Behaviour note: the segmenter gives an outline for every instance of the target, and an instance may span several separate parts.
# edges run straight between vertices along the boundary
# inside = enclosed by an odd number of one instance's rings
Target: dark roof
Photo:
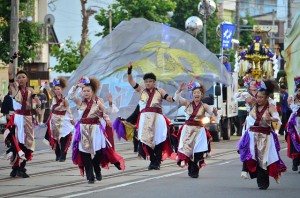
[[[258,14],[260,15],[256,15],[250,16],[253,18],[265,16],[271,15],[274,13],[272,12],[267,12],[269,13]],[[275,15],[277,12],[278,11],[275,11]]]
[[[59,42],[55,31],[53,26],[52,25],[48,28],[49,42],[53,43],[57,43],[58,46],[59,44]]]

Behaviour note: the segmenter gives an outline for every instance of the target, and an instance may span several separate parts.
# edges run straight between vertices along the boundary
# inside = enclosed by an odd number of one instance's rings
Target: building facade
[[[43,24],[43,28],[39,29],[41,34],[45,35],[46,41],[41,43],[41,47],[37,50],[37,55],[34,60],[30,63],[25,64],[23,69],[29,74],[30,81],[29,84],[31,86],[37,91],[38,91],[40,85],[44,82],[49,80],[49,55],[50,43],[58,44],[58,40],[53,27],[54,26],[45,24],[45,17],[48,12],[48,1],[42,0],[35,0],[32,4],[28,5],[31,12],[32,22],[36,22],[42,24]],[[8,65],[0,61],[0,94],[4,95],[7,94],[8,78]],[[20,12],[21,16],[19,17],[28,17],[23,15],[25,14]]]
[[[48,2],[44,0],[35,0],[34,9],[34,14],[33,21],[38,23],[43,24],[43,28],[40,29],[42,35],[43,34],[44,35],[46,39],[44,43],[42,43],[40,48],[38,50],[37,55],[34,61],[25,65],[24,64],[24,69],[28,72],[30,80],[29,85],[35,89],[37,91],[38,91],[43,82],[49,82],[50,72],[50,64],[49,66],[50,58],[50,50],[51,44],[58,44],[58,40],[52,24],[48,23],[45,19],[45,18],[48,13]]]

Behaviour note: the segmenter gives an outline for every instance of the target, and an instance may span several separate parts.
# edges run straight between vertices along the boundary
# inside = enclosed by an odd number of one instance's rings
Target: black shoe
[[[101,172],[98,174],[96,174],[96,178],[99,182],[100,181],[102,180],[102,176]]]
[[[293,171],[298,171],[298,166],[293,165],[292,168]]]
[[[94,184],[95,182],[95,180],[88,180],[88,184]]]
[[[59,162],[65,162],[66,158],[66,156],[64,155],[62,155],[59,160]]]
[[[57,155],[55,160],[58,161],[59,161],[60,157],[58,156]]]
[[[153,162],[150,162],[149,167],[148,165],[148,170],[153,170],[154,168]]]
[[[120,165],[120,162],[116,162],[115,164],[114,162],[115,167],[119,170],[123,170],[122,169]]]
[[[59,162],[63,162],[67,159],[66,158],[67,153],[62,153],[59,159]]]
[[[152,168],[155,170],[160,170],[160,165],[156,165]]]
[[[192,178],[198,178],[199,176],[199,174],[190,174],[189,176]]]
[[[151,162],[148,168],[148,170],[160,170],[160,163],[156,162]]]
[[[13,168],[10,174],[10,177],[16,177],[17,175],[18,168],[17,170],[17,168]]]
[[[18,170],[17,172],[17,176],[23,178],[29,178],[29,175],[25,172],[27,171],[22,170]]]
[[[153,168],[151,164],[148,166],[148,170],[152,170]]]
[[[188,165],[188,176],[192,177],[191,176],[192,174],[191,173],[191,162],[189,160]]]
[[[259,187],[260,190],[265,190],[269,187]]]

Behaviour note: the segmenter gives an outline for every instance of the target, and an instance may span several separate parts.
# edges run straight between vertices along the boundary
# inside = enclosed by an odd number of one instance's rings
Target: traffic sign
[[[257,30],[265,31],[273,33],[278,33],[278,27],[277,25],[271,26],[273,25],[253,25],[253,29],[254,31]]]

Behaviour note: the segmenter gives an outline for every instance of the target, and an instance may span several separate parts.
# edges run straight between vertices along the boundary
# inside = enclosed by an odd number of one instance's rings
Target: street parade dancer
[[[247,111],[247,115],[245,121],[243,125],[242,132],[242,136],[243,136],[246,130],[250,125],[251,127],[252,119],[249,115],[249,113],[254,105],[256,104],[256,101],[258,92],[258,88],[260,88],[262,81],[260,80],[256,80],[250,77],[246,76],[243,80],[244,80],[244,86],[248,89],[244,92],[241,92],[236,94],[234,97],[235,100],[240,101],[245,101],[245,106]],[[241,178],[245,179],[249,179],[249,172],[247,171],[246,164],[243,164],[243,166],[241,174]],[[276,105],[275,101],[271,98],[269,96],[268,103],[275,106]]]
[[[105,112],[111,111],[111,105],[107,110],[104,105],[103,101],[96,97],[96,94],[100,86],[100,82],[94,78],[83,77],[79,81],[77,85],[72,87],[69,92],[69,98],[75,102],[80,116],[80,121],[75,126],[75,131],[72,148],[73,149],[72,158],[74,164],[79,166],[81,175],[83,176],[85,171],[87,180],[91,185],[95,180],[94,172],[98,181],[102,180],[101,168],[108,168],[110,163],[115,165],[120,171],[125,169],[124,159],[115,152],[107,137],[108,137],[105,130],[106,126],[106,122],[102,119]],[[75,96],[77,88],[81,87],[84,99],[78,98]],[[112,102],[112,97],[108,97],[110,105]]]
[[[288,147],[287,152],[287,156],[293,160],[292,170],[294,171],[298,171],[298,167],[300,164],[300,76],[298,76],[294,78],[296,88],[295,89],[295,95],[288,98],[288,102],[293,112],[290,117],[288,122],[286,139]]]
[[[238,101],[245,101],[245,106],[248,113],[250,112],[252,106],[256,103],[256,99],[258,91],[257,85],[259,85],[259,82],[250,77],[246,76],[243,80],[244,80],[244,85],[247,89],[246,91],[237,93],[234,95],[234,99]],[[242,134],[244,134],[245,130],[247,127],[247,118],[246,116],[245,120],[241,120],[241,122],[245,122],[242,130]]]
[[[146,88],[144,88],[133,80],[132,74],[132,63],[128,63],[128,81],[131,86],[140,94],[139,107],[140,105],[140,113],[137,125],[138,134],[138,138],[141,143],[139,149],[139,155],[145,159],[150,155],[150,163],[148,167],[149,170],[159,170],[161,162],[165,159],[172,156],[175,158],[172,148],[170,140],[168,136],[168,127],[170,122],[162,113],[162,100],[164,99],[169,102],[174,102],[173,97],[168,95],[165,90],[155,87],[156,83],[156,76],[152,73],[148,73],[144,74],[143,78]]]
[[[29,80],[28,75],[25,71],[21,70],[17,72],[16,77],[16,82],[13,76],[13,62],[15,58],[19,55],[15,53],[10,60],[8,72],[9,80],[9,86],[13,100],[13,107],[15,111],[7,125],[4,135],[5,143],[10,145],[10,147],[6,154],[12,165],[12,170],[10,174],[11,177],[17,177],[28,178],[29,176],[26,172],[26,162],[32,160],[32,154],[35,148],[35,144],[33,122],[31,112],[33,100],[37,104],[36,108],[38,112],[40,110],[41,104],[33,89],[26,86]]]
[[[205,116],[205,113],[215,116],[217,116],[217,108],[212,108],[201,100],[205,95],[206,89],[204,85],[201,85],[197,82],[191,81],[188,85],[188,87],[191,92],[193,100],[191,101],[183,98],[180,94],[185,89],[186,85],[185,83],[182,83],[179,88],[176,92],[174,97],[175,101],[179,102],[180,106],[185,106],[186,108],[185,112],[186,120],[184,124],[179,130],[179,137],[178,155],[177,162],[180,167],[185,167],[188,163],[188,175],[192,178],[199,178],[199,171],[201,167],[205,166],[204,157],[204,153],[209,150],[208,146],[208,142],[212,140],[209,132],[204,126],[202,120]]]
[[[52,97],[52,106],[50,115],[48,120],[46,124],[47,126],[47,130],[45,136],[45,141],[55,152],[56,157],[56,161],[65,162],[68,149],[72,139],[72,133],[74,129],[74,125],[75,123],[70,108],[68,99],[61,94],[67,85],[67,81],[64,77],[60,77],[53,80],[53,90],[49,89],[51,88],[45,84],[45,88]]]
[[[277,84],[273,81],[269,80],[261,81],[261,84],[257,96],[256,101],[249,113],[248,120],[249,125],[241,139],[238,146],[241,161],[243,162],[243,165],[246,172],[249,172],[249,179],[257,178],[257,182],[259,189],[267,189],[269,186],[269,176],[273,177],[277,183],[279,183],[282,171],[285,173],[286,167],[279,155],[280,148],[279,141],[277,136],[271,127],[271,122],[280,122],[280,118],[275,105],[269,103],[269,98],[276,88]]]
[[[119,110],[116,106],[116,105],[111,102],[109,102],[109,106],[108,111],[103,113],[103,117],[100,117],[100,120],[105,122],[105,129],[108,141],[109,141],[112,148],[115,149],[114,144],[114,136],[112,127],[112,123],[110,119],[109,114],[117,113]],[[81,97],[84,97],[83,94],[82,88],[75,91],[78,92],[73,94],[77,94]],[[103,98],[100,98],[96,95],[94,95],[93,98],[95,100],[99,100],[104,104],[105,102]],[[112,96],[110,92],[107,97],[110,98],[109,101],[112,101]]]
[[[113,127],[116,132],[117,136],[119,140],[122,138],[127,141],[132,140],[134,148],[134,153],[138,152],[138,148],[141,147],[142,149],[142,143],[138,141],[138,138],[136,124],[140,113],[140,109],[138,104],[135,109],[129,117],[125,119],[120,117],[116,118],[116,119],[113,124]],[[170,137],[171,145],[176,154],[177,152],[178,147],[177,132],[174,125],[171,121],[167,121]]]

